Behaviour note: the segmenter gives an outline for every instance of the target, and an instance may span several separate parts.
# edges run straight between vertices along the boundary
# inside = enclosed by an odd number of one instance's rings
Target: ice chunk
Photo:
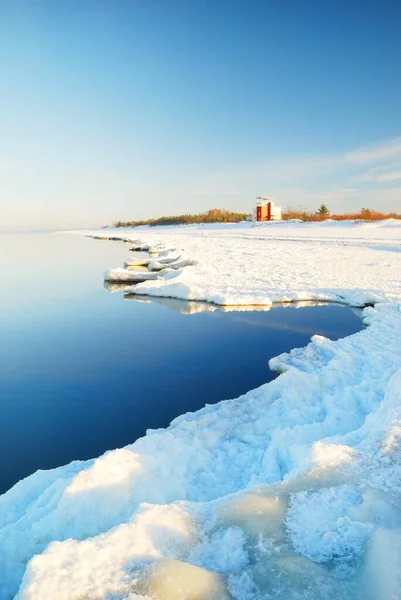
[[[280,373],[285,372],[292,368],[296,368],[302,371],[311,372],[325,365],[336,356],[339,344],[334,342],[323,336],[319,335],[315,335],[309,344],[304,348],[295,348],[289,353],[284,353],[269,360],[269,368],[273,371]]]
[[[204,536],[200,543],[195,546],[190,553],[188,560],[192,563],[207,569],[214,570],[221,572],[234,572],[243,570],[249,564],[249,556],[246,548],[247,542],[247,537],[243,529],[235,526],[233,527],[222,527],[212,531]]]
[[[259,591],[257,597],[275,600],[333,600],[338,596],[333,594],[333,584],[326,569],[306,558],[289,551],[280,551],[258,562],[253,569],[253,579]],[[340,596],[341,600],[345,598]]]
[[[244,529],[250,538],[255,541],[261,535],[272,540],[277,543],[284,538],[284,521],[287,504],[286,500],[282,497],[260,494],[262,493],[247,493],[236,496],[220,506],[218,510],[218,514],[222,522],[228,526],[238,526]]]
[[[143,563],[161,556],[176,559],[173,563],[185,560],[189,551],[198,541],[198,529],[193,517],[179,506],[159,506],[143,505],[142,509],[130,521],[112,529],[106,533],[80,542],[70,539],[63,542],[54,542],[44,552],[33,557],[27,567],[17,599],[22,600],[69,600],[79,598],[109,599],[111,594],[118,594],[118,599],[128,593],[138,572],[138,565],[143,567]],[[139,578],[141,582],[146,578],[147,569],[141,568]]]
[[[105,280],[111,282],[127,282],[125,283],[141,282],[149,280],[155,280],[158,278],[158,274],[145,271],[132,271],[127,269],[119,268],[108,270],[104,275]]]
[[[152,259],[148,258],[139,259],[137,258],[132,258],[134,259],[129,259],[124,262],[124,266],[126,267],[141,266],[148,266]]]
[[[310,493],[306,492],[297,493],[291,498],[289,511],[286,521],[288,532],[295,550],[307,558],[319,563],[331,563],[342,574],[350,575],[357,569],[364,551],[364,547],[372,532],[372,525],[353,520],[350,516],[351,508],[361,503],[361,496],[354,486],[345,485],[324,489]]]
[[[399,504],[395,498],[381,490],[368,487],[362,493],[362,503],[351,508],[350,513],[350,517],[355,520],[391,528],[401,528],[401,513]]]
[[[176,260],[176,259],[161,259],[150,262],[148,266],[149,270],[154,271],[159,271],[168,266],[168,268],[176,270],[181,269],[187,266],[191,266],[196,265],[196,261],[189,259]]]
[[[192,565],[188,563],[166,558],[160,561],[150,569],[148,576],[135,587],[134,592],[139,593],[146,594],[154,600],[231,600],[232,598],[227,589],[220,575],[214,572]]]
[[[390,530],[392,529],[379,528],[373,534],[368,544],[364,566],[362,573],[362,581],[365,582],[366,600],[399,600],[401,597],[401,528]]]

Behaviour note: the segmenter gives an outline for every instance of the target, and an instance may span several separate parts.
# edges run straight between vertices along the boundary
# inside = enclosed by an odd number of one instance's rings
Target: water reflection
[[[229,313],[231,320],[253,327],[267,328],[284,332],[291,332],[312,337],[320,327],[318,322],[310,322],[306,313],[305,318],[307,325],[302,324],[303,319],[297,319],[297,323],[292,319],[288,320],[277,312],[278,309],[295,309],[325,307],[334,307],[349,310],[362,321],[362,315],[363,309],[357,308],[350,309],[339,303],[316,301],[304,301],[277,303],[270,305],[236,305],[222,306],[204,302],[188,301],[172,298],[143,296],[132,294],[125,294],[124,299],[140,303],[155,304],[171,309],[183,315],[196,315],[202,313],[213,313],[217,318],[220,314]],[[332,321],[327,319],[325,325],[325,336],[336,339],[338,332],[338,325],[337,320]],[[277,318],[266,319],[257,317],[258,314],[270,312],[272,310]],[[365,326],[361,323],[361,329]]]
[[[328,306],[344,306],[340,303],[325,301],[303,301],[276,303],[269,305],[218,305],[206,302],[198,301],[190,301],[167,297],[163,297],[139,295],[131,293],[127,293],[122,297],[126,300],[142,303],[154,303],[171,309],[185,315],[198,314],[204,312],[249,312],[256,313],[268,312],[276,308],[293,308],[297,309],[309,307]],[[130,287],[124,284],[105,284],[105,288],[112,292],[123,291]],[[363,308],[349,308],[357,317],[362,319]]]
[[[281,307],[283,308],[288,307],[297,308],[317,306],[323,306],[329,304],[326,302],[318,302],[310,301],[287,303],[277,303],[273,305],[217,305],[205,302],[195,301],[188,301],[180,299],[150,296],[145,298],[134,294],[125,294],[123,299],[141,302],[152,302],[172,309],[182,314],[197,314],[203,312],[268,312],[273,308]]]
[[[104,279],[103,286],[109,293],[123,292],[132,286],[132,284],[130,283],[118,283],[110,282]]]

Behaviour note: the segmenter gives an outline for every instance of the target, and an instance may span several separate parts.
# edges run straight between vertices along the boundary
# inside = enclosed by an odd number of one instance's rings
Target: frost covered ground
[[[0,497],[0,600],[199,600],[400,600],[401,592],[401,222],[388,221],[374,224],[349,223],[238,225],[122,230],[97,232],[136,240],[163,251],[156,259],[178,257],[184,267],[161,261],[154,267],[158,277],[129,288],[132,293],[199,300],[221,304],[261,305],[279,301],[325,299],[341,301],[354,306],[373,305],[364,309],[365,330],[336,342],[315,335],[308,346],[273,359],[270,366],[283,375],[238,399],[229,400],[177,418],[168,429],[152,431],[130,446],[110,452],[99,458],[33,474]]]

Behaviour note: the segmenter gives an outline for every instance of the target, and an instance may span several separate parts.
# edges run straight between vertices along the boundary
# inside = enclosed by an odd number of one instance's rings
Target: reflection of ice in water
[[[135,294],[125,294],[124,299],[138,302],[155,303],[172,309],[183,314],[197,314],[203,312],[267,312],[277,307],[286,308],[297,308],[322,306],[331,304],[327,302],[305,301],[286,303],[278,303],[271,305],[218,305],[206,302],[190,301],[182,300],[174,298],[161,297],[139,296]]]
[[[130,286],[126,283],[115,283],[107,281],[103,281],[103,286],[107,291],[111,293],[123,292]]]
[[[204,302],[197,302],[181,300],[173,298],[138,296],[134,294],[125,294],[124,299],[136,302],[148,303],[152,303],[164,306],[180,313],[188,315],[204,312],[213,312],[221,308],[216,305]]]

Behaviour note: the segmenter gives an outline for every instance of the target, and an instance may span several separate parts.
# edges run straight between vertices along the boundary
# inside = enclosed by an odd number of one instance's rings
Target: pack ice
[[[132,287],[131,293],[198,300],[225,305],[260,305],[280,301],[335,300],[362,307],[366,330],[336,342],[315,335],[308,346],[272,359],[270,366],[281,374],[276,380],[244,395],[178,418],[165,430],[149,431],[143,439],[90,461],[78,462],[49,471],[37,471],[0,497],[0,599],[5,600],[279,600],[399,600],[401,596],[401,223],[394,220],[374,224],[352,223],[238,225],[112,230],[109,234],[149,247],[182,249],[190,260],[182,267]]]

